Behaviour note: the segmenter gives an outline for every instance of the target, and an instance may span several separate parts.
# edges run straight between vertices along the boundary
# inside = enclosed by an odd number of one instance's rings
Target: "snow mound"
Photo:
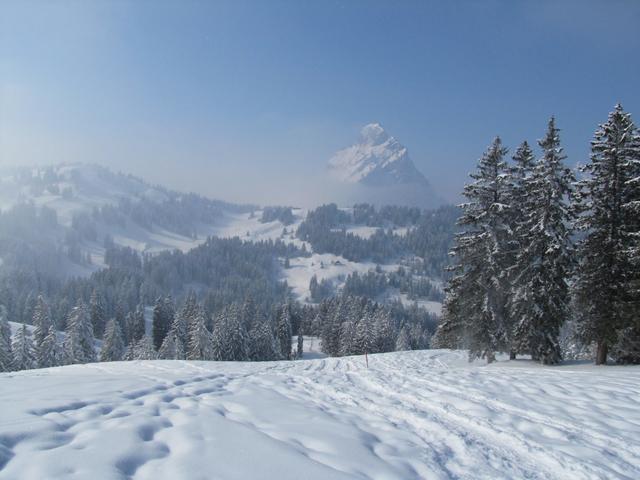
[[[368,369],[363,356],[287,362],[246,363],[159,361],[78,365],[0,375],[0,478],[27,480],[47,478],[138,479],[214,478],[227,479],[266,478],[295,479],[511,479],[516,478],[545,479],[640,478],[640,368],[578,366],[543,367],[526,361],[502,361],[488,367],[467,363],[464,352],[433,351],[370,355]]]

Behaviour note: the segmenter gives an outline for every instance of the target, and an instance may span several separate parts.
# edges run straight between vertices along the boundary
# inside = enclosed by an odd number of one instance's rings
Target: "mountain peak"
[[[365,200],[374,203],[381,201],[389,203],[406,203],[417,205],[434,203],[435,196],[426,178],[415,166],[409,156],[408,149],[392,136],[387,133],[379,123],[370,123],[361,128],[359,141],[351,146],[337,152],[329,161],[329,171],[340,183],[357,185],[361,193],[364,192]],[[408,197],[405,202],[402,197]],[[406,194],[411,191],[411,195]]]

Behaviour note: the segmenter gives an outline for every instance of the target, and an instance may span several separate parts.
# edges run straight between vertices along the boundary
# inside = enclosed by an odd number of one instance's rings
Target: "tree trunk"
[[[515,352],[517,351],[511,350],[510,353],[510,360],[516,360],[517,353]]]
[[[597,348],[595,364],[600,365],[606,364],[608,351],[608,346],[606,342],[602,340],[597,342]]]

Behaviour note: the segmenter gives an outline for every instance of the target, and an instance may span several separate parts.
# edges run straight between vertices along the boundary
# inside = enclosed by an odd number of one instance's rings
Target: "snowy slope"
[[[361,128],[360,137],[357,143],[336,153],[329,161],[329,173],[342,184],[353,185],[351,196],[354,201],[364,201],[378,205],[385,204],[404,204],[422,206],[433,206],[441,203],[424,175],[417,169],[409,156],[407,148],[386,132],[380,124],[372,123]]]
[[[256,363],[230,363],[163,361],[81,365],[0,375],[0,478],[5,479],[224,479],[271,478],[288,479],[517,479],[640,479],[640,367],[594,367],[586,365],[544,367],[524,361],[499,363],[489,366],[467,363],[463,352],[425,351],[372,355],[366,369],[363,356],[290,362]]]

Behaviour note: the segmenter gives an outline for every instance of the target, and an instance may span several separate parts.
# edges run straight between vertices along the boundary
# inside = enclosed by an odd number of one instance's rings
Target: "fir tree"
[[[12,346],[13,360],[13,368],[16,370],[26,370],[36,368],[36,362],[33,342],[32,341],[31,334],[24,323],[21,328],[18,329],[13,338]]]
[[[255,324],[249,334],[249,349],[250,359],[254,361],[270,361],[279,359],[279,353],[273,332],[269,324],[265,321]]]
[[[365,313],[359,321],[357,322],[355,330],[355,354],[373,353],[374,349],[373,328],[372,320],[369,314]]]
[[[189,341],[187,351],[187,359],[192,360],[213,360],[212,341],[211,335],[206,326],[206,320],[204,312],[202,308],[198,308],[195,318],[189,333]]]
[[[57,338],[57,334],[53,326],[50,325],[47,333],[40,346],[37,350],[37,363],[39,368],[53,367],[59,365],[63,359],[62,353]]]
[[[355,335],[356,337],[356,327],[351,320],[345,320],[341,325],[340,331],[339,348],[338,354],[341,356],[345,356],[354,355],[356,352]]]
[[[102,338],[103,334],[105,330],[106,318],[104,310],[104,300],[101,294],[95,288],[91,295],[89,303],[89,316],[93,329],[94,335],[98,338]]]
[[[144,309],[143,305],[139,304],[136,308],[134,312],[129,312],[126,317],[127,329],[126,329],[129,335],[128,342],[129,345],[135,345],[146,333]]]
[[[547,364],[556,364],[562,359],[559,341],[560,328],[569,314],[569,295],[568,282],[572,267],[572,249],[570,225],[572,218],[569,201],[572,191],[573,174],[563,164],[565,157],[560,142],[558,129],[555,125],[555,120],[551,117],[546,136],[538,142],[542,150],[542,156],[535,166],[531,178],[527,183],[524,205],[518,207],[524,212],[521,227],[526,234],[520,240],[520,250],[516,260],[518,276],[513,279],[513,295],[511,303],[512,316],[516,319],[515,336],[528,347],[533,358]]]
[[[133,349],[133,360],[153,360],[157,359],[157,354],[155,350],[152,338],[148,335],[144,335],[135,345]]]
[[[103,340],[102,348],[100,354],[100,361],[104,362],[109,361],[118,361],[122,360],[125,352],[125,346],[123,337],[120,326],[113,318],[107,324]]]
[[[513,157],[514,164],[509,170],[509,182],[507,195],[509,199],[510,208],[508,218],[508,222],[511,234],[505,266],[508,269],[506,273],[511,286],[508,301],[508,307],[512,315],[513,324],[508,334],[508,340],[511,359],[515,359],[517,354],[522,352],[530,353],[528,318],[518,318],[516,306],[512,301],[515,293],[513,287],[528,268],[528,257],[522,256],[518,262],[518,254],[527,246],[530,226],[524,209],[527,203],[531,183],[535,166],[535,156],[528,143],[524,141],[517,149]]]
[[[276,332],[276,336],[280,352],[283,358],[287,360],[291,360],[292,338],[292,332],[291,323],[290,306],[287,304],[282,307],[277,323]]]
[[[396,342],[395,349],[397,351],[406,351],[411,350],[411,343],[409,335],[407,328],[403,326],[401,329]]]
[[[76,363],[85,363],[94,362],[96,358],[94,347],[94,341],[92,327],[85,304],[80,301],[77,306],[73,308],[67,321],[67,327],[65,339],[63,343],[64,354],[67,363],[71,364]]]
[[[576,206],[580,215],[576,223],[587,235],[579,242],[578,253],[579,265],[575,289],[580,335],[584,342],[597,344],[596,364],[606,363],[609,350],[617,341],[619,333],[624,330],[628,345],[632,346],[634,319],[637,314],[633,291],[633,278],[638,278],[637,269],[629,255],[638,234],[637,212],[625,207],[640,199],[640,183],[633,183],[637,172],[633,164],[640,156],[640,139],[630,115],[617,105],[605,124],[601,125],[595,133],[591,148],[591,162],[580,169],[587,175],[579,184]],[[618,356],[622,351],[618,348]]]
[[[34,344],[36,352],[40,349],[43,342],[48,333],[51,324],[49,310],[43,296],[39,295],[36,301],[36,305],[34,309],[32,323],[35,327],[33,332]]]
[[[11,349],[11,329],[7,319],[7,311],[4,305],[0,305],[0,372],[11,371],[13,366],[13,355]]]
[[[452,253],[457,260],[452,270],[456,273],[446,290],[445,311],[446,315],[456,315],[456,319],[445,316],[445,323],[461,327],[468,342],[470,359],[483,356],[489,362],[495,360],[495,351],[503,351],[507,348],[510,325],[508,314],[505,307],[508,291],[505,275],[505,260],[509,247],[508,209],[506,165],[503,158],[507,151],[497,137],[480,160],[476,172],[470,175],[474,182],[465,186],[463,194],[469,202],[461,205],[463,212],[457,223],[466,229],[458,234]]]
[[[180,338],[175,331],[171,330],[165,338],[161,347],[158,353],[159,358],[167,360],[178,360],[185,359],[184,347]]]

